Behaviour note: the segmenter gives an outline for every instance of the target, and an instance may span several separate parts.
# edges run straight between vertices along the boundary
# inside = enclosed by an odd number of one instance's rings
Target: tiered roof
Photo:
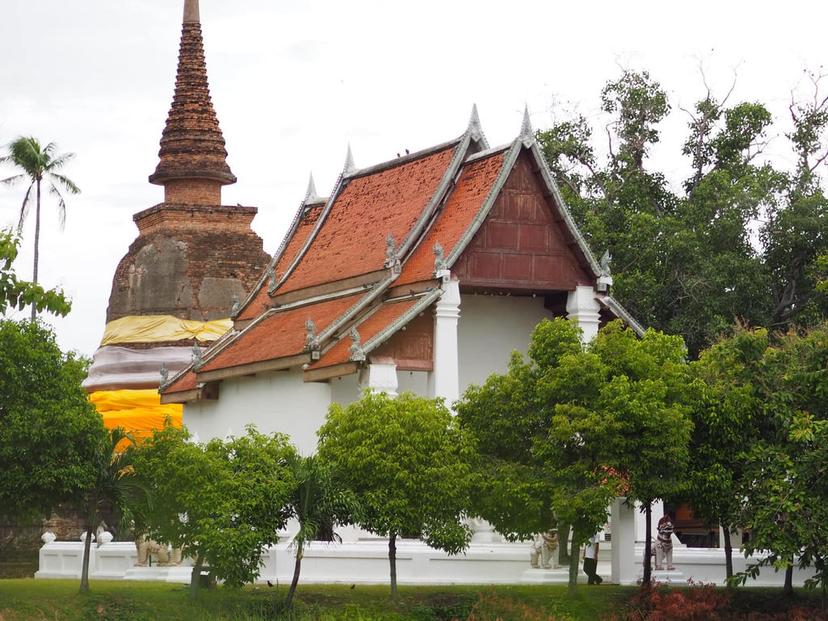
[[[547,288],[569,290],[580,284],[596,285],[604,275],[574,224],[560,196],[525,115],[520,136],[506,146],[490,149],[480,126],[476,107],[466,131],[458,139],[360,171],[354,168],[350,150],[342,173],[329,199],[318,199],[312,182],[283,243],[257,285],[236,315],[236,331],[206,352],[202,361],[176,378],[163,390],[163,401],[172,402],[198,398],[204,385],[221,379],[269,370],[302,367],[307,381],[319,381],[351,373],[378,351],[402,328],[424,314],[440,296],[442,277],[493,236],[483,225],[496,215],[495,205],[509,212],[498,199],[507,191],[518,216],[526,209],[545,210],[538,224],[516,224],[514,230],[527,232],[525,243],[518,240],[514,255],[522,260],[523,243],[530,261],[547,246],[556,246],[541,259],[576,264],[559,279],[541,278]],[[553,241],[551,232],[540,244],[530,235],[550,224],[560,230]],[[506,183],[517,175],[527,176],[515,190]],[[520,192],[539,196],[533,205],[525,202]]]

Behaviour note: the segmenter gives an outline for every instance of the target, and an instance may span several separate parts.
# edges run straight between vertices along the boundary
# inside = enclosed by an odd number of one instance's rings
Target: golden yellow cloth
[[[99,391],[90,394],[89,399],[101,415],[107,428],[122,427],[137,440],[151,436],[153,431],[163,429],[167,418],[174,427],[181,427],[183,423],[183,406],[179,404],[161,404],[158,392],[154,389],[140,390]]]
[[[205,322],[180,319],[170,315],[159,315],[155,316],[130,316],[109,322],[106,326],[101,346],[112,345],[122,343],[156,343],[195,339],[202,341],[215,341],[232,328],[233,322],[229,319],[222,319]]]

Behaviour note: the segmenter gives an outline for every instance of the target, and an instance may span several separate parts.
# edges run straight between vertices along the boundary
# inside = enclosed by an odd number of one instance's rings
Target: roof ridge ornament
[[[305,350],[314,350],[318,349],[320,344],[316,329],[315,323],[311,319],[307,319],[305,326],[306,331],[305,346]]]
[[[525,104],[524,113],[519,138],[525,147],[529,148],[535,140],[534,128],[532,127],[528,104]]]
[[[346,176],[351,174],[356,171],[356,167],[354,161],[352,150],[350,143],[349,142],[347,149],[346,158],[344,167],[343,171],[343,175]]]
[[[612,256],[608,248],[601,257],[600,262],[600,273],[597,282],[596,289],[600,292],[606,292],[609,287],[613,285],[613,278],[611,274],[611,268]]]
[[[311,172],[309,176],[309,180],[304,202],[306,204],[313,202],[319,199],[316,188],[313,173]]]
[[[349,332],[349,335],[352,341],[350,348],[350,360],[356,362],[364,362],[366,359],[366,355],[361,342],[361,337],[355,325]]]
[[[277,288],[278,280],[274,265],[271,263],[266,270],[265,275],[268,281],[268,293],[272,295]]]
[[[447,269],[447,263],[445,259],[445,252],[442,246],[438,240],[434,245],[433,250],[435,257],[435,273],[439,273]]]
[[[400,258],[397,255],[397,245],[394,237],[392,233],[389,233],[386,238],[386,259],[384,264],[386,268],[391,268],[393,273],[399,274],[401,266]]]
[[[231,299],[232,304],[231,306],[230,313],[231,317],[235,317],[239,312],[241,305],[240,297],[236,294],[234,294]]]
[[[169,382],[169,371],[165,363],[162,363],[159,371],[160,375],[160,383],[159,388],[162,389],[166,387]]]
[[[203,361],[202,350],[198,343],[197,339],[193,344],[192,353],[192,367],[196,370],[203,366]]]
[[[468,126],[466,131],[475,142],[481,143],[484,149],[488,148],[488,142],[483,131],[476,102],[474,103],[472,109]]]

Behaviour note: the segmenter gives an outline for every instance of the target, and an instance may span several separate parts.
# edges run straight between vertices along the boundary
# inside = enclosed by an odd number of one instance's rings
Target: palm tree
[[[103,432],[93,458],[97,474],[95,482],[84,494],[81,500],[81,509],[86,517],[87,536],[84,543],[80,592],[85,593],[89,591],[89,565],[92,534],[101,523],[106,513],[119,514],[125,506],[141,506],[147,502],[147,492],[137,481],[133,464],[133,455],[134,439],[121,427]]]
[[[0,157],[0,163],[9,163],[21,170],[18,174],[0,181],[1,184],[12,185],[25,179],[30,181],[21,206],[18,222],[18,234],[28,214],[33,189],[35,190],[36,212],[33,277],[33,283],[38,285],[39,249],[41,200],[41,184],[46,182],[48,191],[58,198],[59,221],[62,230],[65,224],[66,206],[61,189],[71,194],[77,194],[81,191],[73,181],[59,172],[74,157],[74,153],[56,154],[57,145],[51,142],[42,148],[40,142],[32,137],[20,137],[8,145],[8,155]],[[37,308],[32,304],[31,317],[33,321],[36,317]]]
[[[298,455],[292,463],[296,485],[292,501],[293,516],[299,522],[299,531],[294,535],[292,543],[295,548],[295,564],[293,578],[283,608],[290,610],[299,579],[305,546],[312,541],[332,542],[341,540],[334,530],[335,525],[350,523],[356,506],[355,500],[348,494],[338,489],[330,469],[315,456],[303,457]]]

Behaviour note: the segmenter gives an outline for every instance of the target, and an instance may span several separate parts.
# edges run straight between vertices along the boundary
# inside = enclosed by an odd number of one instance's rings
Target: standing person
[[[597,561],[599,548],[600,534],[596,532],[588,541],[585,547],[584,553],[583,568],[584,573],[588,576],[588,585],[601,584],[603,581],[602,577],[597,574]]]

